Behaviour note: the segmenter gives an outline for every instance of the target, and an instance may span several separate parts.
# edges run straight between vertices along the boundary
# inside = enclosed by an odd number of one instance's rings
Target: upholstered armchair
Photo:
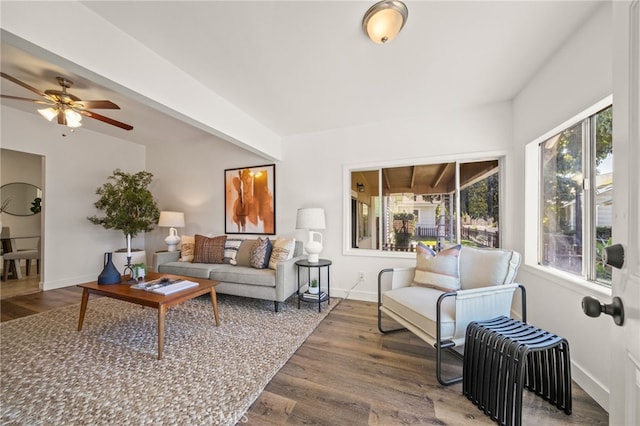
[[[521,291],[521,320],[526,322],[526,294],[523,286],[514,282],[521,259],[519,252],[499,249],[483,249],[456,246],[436,254],[428,249],[418,250],[416,268],[393,268],[381,270],[378,277],[378,329],[383,333],[407,329],[436,348],[436,377],[441,384],[448,385],[461,381],[463,376],[446,379],[442,378],[442,349],[449,349],[456,355],[462,357],[460,347],[464,345],[466,328],[470,322],[489,319],[503,315],[510,317],[514,292],[518,287]],[[401,328],[387,329],[383,328],[383,313],[400,324]]]

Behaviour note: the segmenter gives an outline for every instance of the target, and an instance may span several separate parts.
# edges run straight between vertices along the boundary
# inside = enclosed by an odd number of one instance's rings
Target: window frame
[[[594,261],[596,254],[591,247],[591,229],[595,220],[595,211],[593,203],[593,187],[595,180],[591,174],[591,164],[586,164],[593,156],[591,143],[583,154],[582,168],[585,173],[584,177],[588,178],[587,189],[583,191],[585,205],[589,204],[589,214],[584,215],[583,227],[589,235],[589,246],[586,254],[583,246],[583,256],[582,275],[577,275],[554,267],[541,264],[542,254],[542,231],[541,227],[542,207],[542,162],[540,146],[547,140],[595,115],[603,110],[613,106],[613,95],[609,95],[525,145],[525,219],[523,264],[541,272],[549,274],[560,279],[571,286],[580,285],[607,294],[611,292],[611,286],[601,281],[596,281],[595,277],[589,279],[595,267]],[[585,125],[583,130],[591,134],[594,127]]]
[[[499,185],[501,194],[499,198],[499,210],[504,213],[505,200],[507,193],[505,165],[508,152],[504,150],[493,150],[484,152],[464,153],[452,155],[448,155],[389,160],[384,161],[343,164],[343,211],[342,254],[348,256],[394,258],[415,259],[415,252],[389,251],[379,249],[351,248],[351,201],[354,194],[351,188],[351,176],[352,172],[372,170],[376,169],[380,171],[378,178],[382,179],[381,169],[385,168],[400,167],[416,165],[448,163],[457,163],[456,170],[456,186],[460,185],[459,169],[458,165],[462,163],[497,160],[499,169]],[[460,213],[458,208],[456,212],[457,222],[457,235],[460,236]],[[460,205],[460,193],[456,190],[455,203],[456,207]],[[500,229],[499,236],[500,242],[504,241],[502,223],[499,223]]]

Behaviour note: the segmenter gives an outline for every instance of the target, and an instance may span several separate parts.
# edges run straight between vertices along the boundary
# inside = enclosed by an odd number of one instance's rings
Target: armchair
[[[438,272],[438,266],[427,264],[418,252],[417,268],[395,268],[383,269],[378,276],[378,327],[381,333],[385,333],[407,329],[436,349],[436,378],[442,385],[449,385],[461,381],[463,376],[446,379],[442,378],[442,349],[448,349],[457,356],[462,356],[455,348],[463,346],[467,326],[470,322],[490,319],[502,315],[510,317],[513,295],[516,289],[521,290],[522,321],[526,321],[526,294],[524,286],[514,282],[521,259],[519,252],[497,249],[482,249],[456,246],[458,259],[448,261],[457,270],[453,271]],[[401,328],[387,329],[383,327],[383,313],[401,325]],[[438,277],[444,277],[444,289]],[[437,278],[424,278],[425,273]],[[434,285],[428,284],[430,280],[434,281]],[[441,254],[432,258],[441,258]]]

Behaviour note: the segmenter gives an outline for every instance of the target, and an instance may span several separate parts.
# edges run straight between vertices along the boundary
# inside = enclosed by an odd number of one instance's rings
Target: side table
[[[320,313],[322,302],[327,301],[327,304],[330,304],[330,266],[332,262],[326,259],[321,259],[317,262],[313,263],[305,259],[296,261],[295,264],[297,268],[297,282],[298,288],[297,292],[298,298],[298,309],[300,309],[300,303],[301,301],[318,304],[318,310]],[[305,292],[301,293],[300,274],[300,268],[307,268],[307,278],[311,281],[311,272],[313,268],[317,268],[318,290],[318,294],[316,295]],[[326,268],[327,283],[326,284],[326,292],[323,291],[322,280],[322,268]]]

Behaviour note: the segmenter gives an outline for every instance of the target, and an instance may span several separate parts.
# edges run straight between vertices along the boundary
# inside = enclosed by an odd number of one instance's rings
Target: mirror
[[[26,183],[9,183],[0,187],[0,200],[1,212],[16,216],[28,216],[37,214],[41,212],[42,190],[34,185]]]

